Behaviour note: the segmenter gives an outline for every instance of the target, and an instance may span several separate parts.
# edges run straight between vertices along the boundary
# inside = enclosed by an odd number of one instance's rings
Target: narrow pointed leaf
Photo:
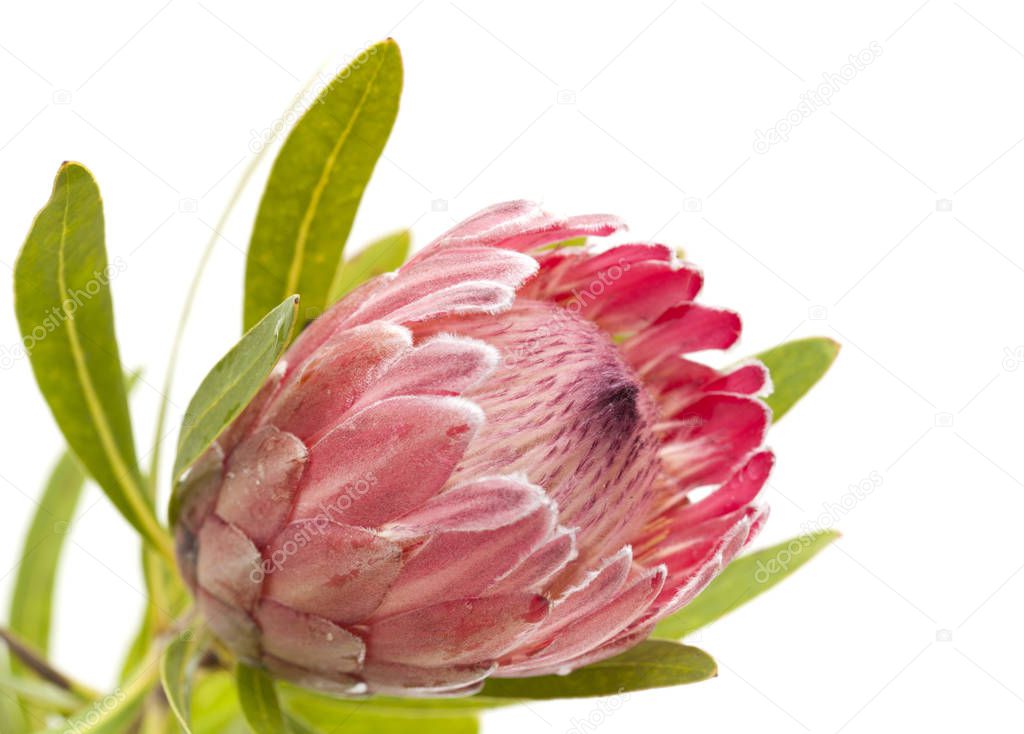
[[[652,637],[677,640],[705,626],[755,598],[792,574],[840,536],[834,530],[803,535],[742,557],[734,561],[695,599],[677,613],[661,621],[656,627]]]
[[[255,734],[288,734],[288,729],[282,712],[273,680],[263,670],[239,663],[236,668],[236,680],[240,704],[245,717]]]
[[[250,734],[250,730],[243,717],[240,706],[234,676],[228,671],[206,672],[195,681],[192,699],[192,734]]]
[[[351,259],[344,262],[339,266],[330,288],[327,301],[328,305],[335,302],[364,282],[384,273],[396,270],[406,261],[411,245],[411,234],[407,229],[384,237],[372,243]]]
[[[165,648],[160,663],[160,673],[161,683],[170,709],[185,734],[192,734],[190,709],[191,701],[192,677],[195,671],[196,657],[198,647],[198,636],[190,630],[181,634]]]
[[[619,655],[584,667],[566,675],[553,675],[512,679],[489,679],[480,695],[490,697],[542,700],[613,695],[626,692],[698,682],[717,675],[717,665],[709,655],[700,649],[664,640],[648,640]]]
[[[84,487],[86,476],[79,463],[71,453],[65,451],[58,459],[48,478],[23,544],[9,612],[9,629],[43,655],[48,657],[52,620],[52,608],[59,562],[72,521]],[[130,393],[137,381],[140,373],[134,372],[126,377],[126,387]],[[23,670],[17,661],[12,661],[12,671],[17,674]]]
[[[841,346],[833,340],[822,337],[812,337],[787,342],[754,356],[767,367],[771,376],[773,391],[765,400],[773,411],[773,422],[777,422],[785,414],[821,379],[837,357]]]
[[[89,171],[78,163],[64,163],[58,172],[49,201],[37,215],[15,266],[15,307],[21,332],[37,382],[70,448],[120,511],[143,536],[170,556],[168,539],[159,526],[145,498],[135,452],[121,363],[115,334],[110,281],[123,266],[108,264],[105,246],[103,210],[99,190]]]
[[[82,702],[70,692],[47,682],[32,678],[22,677],[6,673],[0,673],[0,689],[4,690],[31,704],[33,709],[64,714],[68,714],[76,710],[81,706]]]
[[[69,527],[79,501],[86,476],[71,453],[65,452],[59,459],[51,473],[25,539],[11,600],[9,624],[11,630],[45,656],[49,651],[53,601],[58,563],[62,552]],[[19,661],[13,659],[9,661],[9,670],[17,676],[26,669]],[[30,715],[36,708],[31,699],[15,691]],[[1,731],[16,731],[14,723]]]
[[[295,322],[298,300],[297,296],[291,296],[264,316],[211,370],[203,380],[189,404],[182,423],[173,475],[175,479],[207,449],[220,433],[241,411],[258,390],[286,348]],[[171,522],[175,519],[178,498],[176,494],[172,499]]]
[[[124,686],[117,688],[106,696],[98,698],[61,723],[46,730],[47,734],[123,734],[131,728],[147,695],[151,692],[159,677],[159,667],[156,660],[150,659],[148,665],[140,666],[140,673]]]
[[[10,629],[45,655],[49,652],[53,595],[58,562],[85,480],[85,475],[75,458],[68,452],[59,458],[48,480],[23,545],[23,550],[12,597],[9,621]]]
[[[463,714],[452,716],[421,717],[413,714],[402,716],[376,713],[372,707],[357,707],[353,705],[351,711],[338,717],[328,705],[318,710],[312,707],[305,708],[289,717],[289,724],[295,734],[327,733],[336,731],[345,734],[405,734],[412,732],[419,734],[478,734],[479,722],[474,714]],[[451,702],[457,699],[444,699]]]
[[[397,44],[389,39],[366,49],[325,88],[287,137],[274,164],[259,207],[248,254],[245,285],[244,324],[248,330],[266,312],[290,294],[298,293],[303,299],[304,321],[319,315],[327,303],[328,292],[363,193],[396,119],[402,83],[402,64]]]

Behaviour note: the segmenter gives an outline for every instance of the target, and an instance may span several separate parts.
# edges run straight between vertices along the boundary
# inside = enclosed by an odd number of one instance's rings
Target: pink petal
[[[482,341],[445,335],[441,335],[430,339],[405,354],[392,364],[384,376],[363,395],[359,404],[364,406],[376,401],[401,395],[459,395],[477,384],[493,371],[498,359],[497,351]]]
[[[381,695],[417,696],[422,697],[442,697],[452,695],[466,695],[475,691],[497,666],[493,663],[465,666],[453,666],[429,668],[377,662],[368,662],[364,668],[364,677],[371,682],[371,692]]]
[[[515,299],[515,290],[509,286],[491,281],[465,281],[437,291],[398,309],[390,314],[388,318],[393,322],[409,325],[441,317],[480,313],[493,315],[510,308]]]
[[[682,488],[720,482],[727,478],[732,468],[744,457],[761,444],[770,421],[770,412],[764,403],[748,397],[726,394],[711,394],[689,405],[672,418],[670,432],[660,453],[663,469]]]
[[[374,622],[368,635],[367,662],[387,662],[426,667],[439,667],[487,662],[499,657],[516,643],[517,639],[543,621],[548,611],[548,601],[544,597],[527,592],[482,598],[454,600],[430,607],[418,609]]]
[[[770,382],[768,371],[760,362],[753,362],[740,367],[707,384],[705,388],[707,392],[724,392],[748,395],[755,395],[760,393]]]
[[[311,444],[325,431],[337,424],[339,417],[349,410],[362,393],[374,384],[394,361],[412,347],[412,335],[402,327],[381,321],[339,332],[332,336],[291,376],[270,407],[264,420],[296,436],[304,442]]]
[[[362,639],[333,623],[316,615],[306,614],[269,600],[263,600],[257,609],[256,618],[262,632],[262,645],[265,652],[284,661],[328,675],[359,671],[366,648]]]
[[[306,447],[299,439],[272,426],[265,426],[254,433],[237,447],[228,461],[216,508],[219,516],[239,528],[258,546],[264,545],[285,523],[290,512],[296,488],[306,460]]]
[[[774,457],[771,451],[760,451],[751,456],[742,467],[734,472],[730,478],[706,498],[698,502],[685,505],[674,512],[673,520],[685,525],[695,526],[705,521],[737,510],[753,501],[766,481],[774,463]]]
[[[599,610],[605,605],[622,589],[626,582],[633,564],[632,548],[626,546],[604,562],[601,567],[587,575],[581,582],[564,593],[552,606],[550,617],[538,634],[549,638],[571,623]]]
[[[196,533],[214,508],[222,480],[224,455],[218,443],[213,443],[189,469],[178,490],[181,501],[179,514],[175,522],[178,527],[187,530],[192,536]]]
[[[393,543],[366,529],[339,524],[324,515],[316,519],[294,523],[286,527],[266,548],[263,568],[266,575],[264,595],[291,608],[319,616],[339,624],[357,623],[364,620],[377,609],[398,573],[401,565],[401,549]]]
[[[385,273],[362,284],[328,309],[303,329],[285,355],[289,374],[300,368],[311,355],[334,334],[346,328],[353,314],[361,308],[366,301],[379,292],[387,288],[397,275],[394,273]]]
[[[702,277],[699,271],[687,268],[675,269],[666,263],[648,262],[635,265],[618,279],[603,289],[600,295],[584,308],[583,314],[592,319],[610,333],[638,331],[651,323],[670,308],[693,299],[702,286]],[[590,292],[595,291],[596,285],[590,285]],[[585,290],[575,297],[581,298]]]
[[[602,236],[612,233],[623,226],[620,220],[608,215],[587,215],[566,219],[556,218],[542,211],[538,205],[528,201],[512,201],[493,206],[480,212],[459,224],[429,245],[416,259],[429,257],[442,248],[466,244],[493,246],[525,251],[550,243],[583,235]]]
[[[553,505],[542,488],[513,477],[490,477],[463,484],[432,498],[421,507],[403,516],[391,525],[389,534],[403,536],[427,536],[450,531],[476,532],[485,531],[508,525],[520,520],[541,508],[549,508]]]
[[[433,295],[449,288],[470,282],[490,283],[514,290],[538,269],[534,258],[506,249],[475,246],[445,248],[432,253],[430,257],[411,262],[400,270],[398,276],[388,287],[366,302],[353,318],[361,322],[383,319],[398,321],[393,315],[423,300],[433,300]]]
[[[553,536],[488,589],[487,594],[495,594],[519,590],[536,590],[566,568],[577,556],[575,532],[561,527]]]
[[[265,409],[279,390],[288,367],[286,360],[282,358],[268,376],[261,388],[239,415],[224,431],[218,438],[217,442],[222,448],[227,457],[241,441],[248,436],[257,425]]]
[[[540,489],[527,484],[499,478],[447,492],[434,500],[444,500],[457,493],[468,507],[461,512],[456,499],[445,508],[426,508],[420,516],[421,524],[404,517],[398,533],[421,534],[428,539],[406,562],[377,614],[388,615],[453,599],[476,597],[527,556],[551,533],[557,522],[557,509]],[[514,486],[526,497],[521,499],[508,496]],[[486,512],[493,506],[493,513]]]
[[[198,536],[198,547],[197,580],[199,585],[223,602],[249,611],[253,608],[260,592],[262,578],[260,554],[253,542],[238,528],[223,521],[215,515],[211,515],[204,524]]]
[[[657,598],[665,583],[666,570],[663,566],[644,573],[599,609],[561,629],[550,644],[536,656],[519,665],[513,664],[506,669],[511,673],[524,672],[535,666],[562,663],[583,654],[609,640],[635,620],[645,614],[653,601]]]
[[[264,654],[262,660],[267,669],[276,677],[286,680],[300,687],[331,696],[338,697],[358,696],[366,693],[367,688],[366,684],[356,677],[341,673],[326,675],[291,663],[269,654]]]
[[[260,658],[260,631],[253,619],[242,609],[222,601],[201,587],[199,587],[196,594],[198,607],[211,631],[238,656],[250,663],[257,663]]]
[[[411,511],[435,494],[447,480],[484,418],[476,404],[460,398],[419,396],[403,396],[380,401],[349,418],[312,447],[295,518],[311,518],[328,511],[330,517],[341,522],[368,527],[374,527]]]
[[[628,340],[622,346],[623,352],[630,364],[642,374],[665,355],[675,355],[709,349],[727,349],[739,338],[741,327],[739,316],[730,311],[712,309],[691,303],[671,308],[646,329]]]
[[[664,562],[669,571],[669,579],[660,597],[655,602],[654,620],[661,619],[683,607],[699,594],[754,536],[767,514],[767,507],[747,507],[732,514],[701,525],[698,530],[681,529],[641,559],[646,563]]]

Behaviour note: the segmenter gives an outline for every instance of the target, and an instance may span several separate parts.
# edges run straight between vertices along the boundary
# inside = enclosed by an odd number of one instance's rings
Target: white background
[[[611,211],[626,217],[634,237],[680,245],[706,272],[705,302],[738,309],[746,322],[737,357],[800,335],[828,334],[845,345],[833,372],[769,437],[780,459],[766,494],[774,513],[758,545],[784,539],[813,524],[839,526],[845,537],[783,586],[704,631],[695,642],[719,659],[720,678],[694,686],[632,695],[602,713],[592,701],[544,704],[485,717],[485,732],[575,731],[631,732],[667,726],[686,731],[862,732],[922,729],[1009,731],[1024,713],[1021,514],[1024,504],[1020,409],[1024,395],[1024,258],[1020,203],[1024,195],[1024,18],[1013,4],[977,0],[832,3],[639,2],[516,2],[272,3],[172,2],[4,4],[0,17],[0,262],[7,271],[62,159],[77,159],[92,167],[105,197],[110,253],[128,266],[113,283],[124,362],[148,368],[133,403],[140,446],[148,445],[168,344],[191,272],[248,157],[253,134],[271,126],[308,79],[391,33],[403,47],[408,74],[399,122],[359,212],[352,243],[412,225],[419,246],[460,218],[493,201],[526,196],[560,213]],[[60,581],[56,661],[96,685],[110,685],[142,600],[134,539],[100,494],[92,489],[75,524]],[[60,440],[23,359],[0,373],[1,562],[5,598],[24,529]],[[207,367],[238,337],[244,252],[265,167],[224,229],[197,306],[173,399],[175,419]],[[754,151],[755,131],[768,129],[872,41],[883,52],[765,154]],[[18,343],[9,288],[0,289],[0,346]],[[849,489],[875,473],[881,484],[852,504]]]

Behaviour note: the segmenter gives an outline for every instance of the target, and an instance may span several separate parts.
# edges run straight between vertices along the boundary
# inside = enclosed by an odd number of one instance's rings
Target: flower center
[[[439,329],[480,339],[499,349],[500,363],[489,379],[465,395],[483,409],[487,418],[449,482],[450,487],[472,479],[499,474],[523,473],[529,481],[543,487],[559,506],[561,524],[577,528],[580,566],[613,552],[634,537],[649,515],[654,481],[658,471],[658,441],[652,429],[657,413],[653,402],[634,371],[624,362],[608,335],[591,322],[550,303],[519,299],[510,310],[498,315],[452,319]]]

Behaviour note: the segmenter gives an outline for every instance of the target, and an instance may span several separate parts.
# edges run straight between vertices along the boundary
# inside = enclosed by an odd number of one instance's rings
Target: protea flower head
[[[290,348],[256,398],[189,472],[176,536],[181,567],[213,632],[239,657],[300,685],[338,694],[454,695],[475,692],[487,676],[519,677],[564,672],[623,651],[646,637],[657,621],[691,601],[755,534],[767,513],[755,500],[773,461],[760,447],[771,415],[756,395],[766,386],[766,370],[754,362],[720,372],[685,355],[732,346],[741,331],[737,315],[694,303],[703,276],[661,244],[551,246],[573,238],[609,235],[622,225],[609,216],[552,217],[528,202],[511,202],[488,208],[438,238],[398,271],[369,281],[310,324]]]

